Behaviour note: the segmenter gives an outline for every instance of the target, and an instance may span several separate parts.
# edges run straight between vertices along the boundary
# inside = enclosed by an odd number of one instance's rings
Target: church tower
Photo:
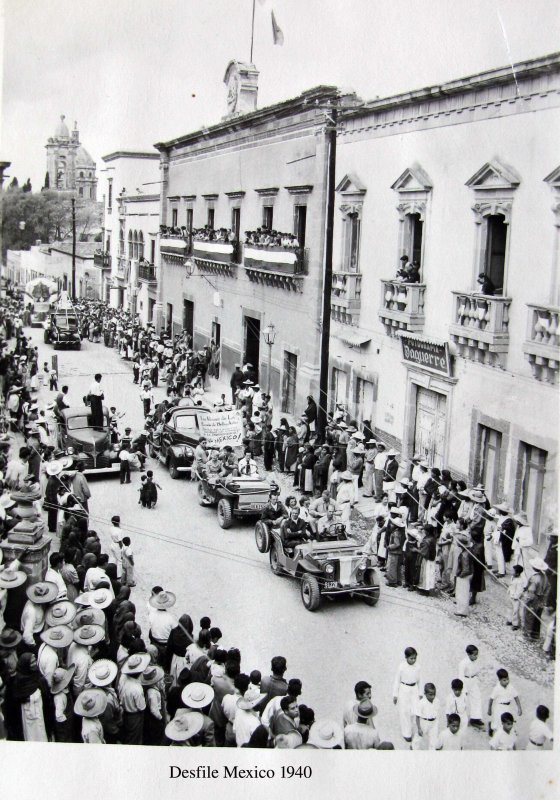
[[[92,158],[79,141],[79,133],[76,122],[71,134],[65,122],[65,116],[61,114],[60,121],[56,128],[54,136],[49,138],[46,146],[47,154],[47,168],[50,188],[61,190],[75,190],[78,196],[96,201],[97,180],[96,173],[96,165]]]

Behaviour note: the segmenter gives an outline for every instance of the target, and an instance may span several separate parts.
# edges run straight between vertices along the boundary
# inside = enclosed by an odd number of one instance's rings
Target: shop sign
[[[439,343],[416,338],[412,336],[401,334],[401,337],[404,361],[415,366],[433,371],[446,376],[451,377],[451,363],[448,345],[447,343]]]

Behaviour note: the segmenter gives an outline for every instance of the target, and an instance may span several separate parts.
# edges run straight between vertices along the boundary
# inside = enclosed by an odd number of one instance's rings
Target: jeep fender
[[[296,570],[296,574],[300,575],[304,572],[310,573],[314,575],[323,575],[323,570],[319,567],[312,561],[306,557],[299,560]]]

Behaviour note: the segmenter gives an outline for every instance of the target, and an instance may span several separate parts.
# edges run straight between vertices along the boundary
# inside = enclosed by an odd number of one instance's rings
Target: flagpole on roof
[[[254,33],[255,11],[255,6],[256,0],[253,0],[252,5],[252,16],[251,33],[250,62],[251,65],[253,62],[253,55]]]

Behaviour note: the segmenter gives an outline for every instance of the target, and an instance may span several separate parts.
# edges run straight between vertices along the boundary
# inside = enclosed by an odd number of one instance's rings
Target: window
[[[129,231],[128,238],[128,256],[129,258],[133,258],[133,238],[132,231]]]
[[[109,180],[108,183],[108,203],[107,201],[108,210],[112,210],[113,191],[113,187],[112,180]]]
[[[419,213],[406,214],[405,224],[407,228],[405,235],[406,241],[405,245],[406,249],[403,255],[408,255],[410,261],[416,262],[419,267],[422,263],[422,249],[423,221]]]
[[[122,222],[120,223],[119,236],[119,255],[123,255],[125,251],[125,244],[124,227],[124,223]]]
[[[207,224],[209,228],[213,230],[215,225],[215,210],[212,206],[207,209]]]
[[[138,235],[136,231],[134,231],[133,238],[133,258],[138,259]]]
[[[83,197],[84,195],[84,191],[83,187],[79,187],[79,196]]]
[[[186,226],[188,234],[192,233],[193,227],[193,222],[194,212],[193,208],[188,208],[186,212]]]
[[[343,254],[342,265],[343,271],[350,272],[359,272],[359,251],[360,239],[361,221],[357,213],[351,212],[344,218],[343,239]]]
[[[177,227],[178,225],[178,209],[173,207],[172,212],[172,227]]]
[[[284,365],[283,380],[282,403],[282,413],[294,414],[295,410],[296,389],[297,379],[297,355],[284,350]]]
[[[262,226],[266,229],[272,230],[273,226],[273,206],[269,205],[263,207]]]
[[[333,405],[342,404],[346,409],[347,393],[347,384],[348,376],[345,371],[337,368],[332,368],[332,391],[331,396]]]
[[[483,425],[479,425],[478,479],[478,482],[484,486],[487,494],[491,502],[498,502],[499,485],[500,463],[501,457],[502,437],[501,433]]]
[[[235,236],[236,241],[238,241],[240,236],[240,207],[232,208],[231,223],[231,229]]]
[[[156,243],[154,239],[151,239],[150,244],[150,261],[153,265],[155,262],[155,247]]]
[[[484,264],[484,272],[490,279],[496,288],[501,290],[504,285],[505,259],[508,227],[502,214],[498,214],[486,216],[486,246]]]
[[[521,441],[520,446],[520,470],[519,493],[516,505],[526,512],[532,527],[536,542],[538,538],[542,505],[543,488],[548,452]]]
[[[141,232],[139,233],[138,242],[138,257],[141,261],[144,257],[144,240],[143,233]]]
[[[110,253],[111,247],[111,237],[112,236],[108,235],[106,241],[106,252],[109,253]]]
[[[355,415],[360,422],[367,420],[372,421],[374,417],[374,386],[373,382],[358,377],[356,381],[355,406]]]
[[[84,174],[83,171],[80,171],[79,176],[80,178],[84,178]]]
[[[175,417],[175,427],[177,431],[196,431],[198,427],[197,423],[197,419],[196,415],[188,415],[179,415]]]
[[[294,234],[296,237],[301,248],[305,247],[306,226],[307,206],[305,205],[295,205],[294,210]]]

